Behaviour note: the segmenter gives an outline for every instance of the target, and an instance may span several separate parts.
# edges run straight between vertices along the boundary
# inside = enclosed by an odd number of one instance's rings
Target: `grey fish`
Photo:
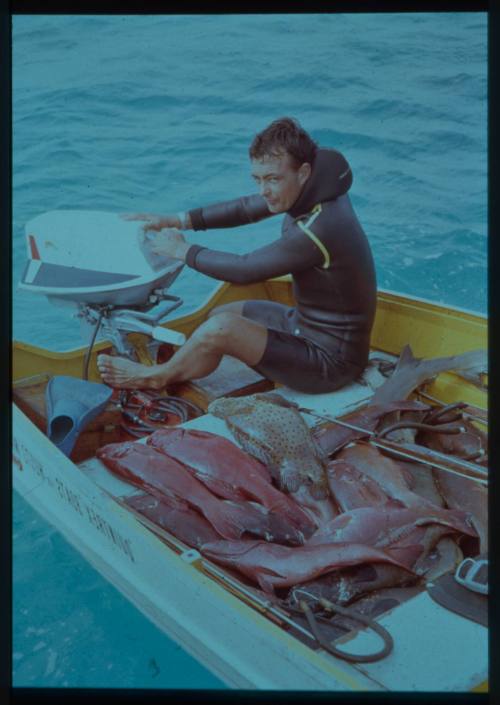
[[[370,404],[383,404],[395,400],[405,399],[420,384],[433,378],[440,372],[450,370],[468,374],[468,379],[486,373],[487,369],[487,351],[479,349],[454,356],[425,359],[418,359],[413,356],[410,346],[406,345],[402,352],[392,376],[377,389],[371,400]]]
[[[391,458],[398,465],[409,484],[409,489],[416,494],[437,506],[444,507],[445,504],[434,479],[433,475],[429,466],[422,463],[405,461],[400,459]]]
[[[213,401],[208,408],[208,412],[224,420],[231,432],[243,449],[268,466],[269,470],[281,489],[293,493],[298,491],[301,486],[306,485],[314,499],[324,499],[328,497],[329,491],[325,467],[321,453],[295,404],[289,402],[275,392],[270,394],[256,394],[244,397],[222,398]]]
[[[481,553],[486,553],[488,549],[488,491],[486,487],[466,477],[451,474],[437,468],[433,468],[433,475],[439,491],[445,502],[447,507],[460,509],[469,513],[473,525],[479,536]]]
[[[436,544],[431,552],[426,553],[422,558],[418,559],[414,567],[418,574],[424,576],[427,581],[434,580],[456,568],[463,558],[463,554],[461,550],[454,539],[444,535]]]

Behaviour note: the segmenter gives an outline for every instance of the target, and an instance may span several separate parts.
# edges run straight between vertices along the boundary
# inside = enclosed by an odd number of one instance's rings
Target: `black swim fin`
[[[113,389],[104,384],[90,382],[68,376],[54,376],[48,382],[45,395],[47,415],[47,435],[64,454],[69,456],[81,431],[104,409],[112,395]]]

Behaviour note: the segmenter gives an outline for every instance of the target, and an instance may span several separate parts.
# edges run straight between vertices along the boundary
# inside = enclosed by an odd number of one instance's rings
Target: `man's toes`
[[[106,369],[105,369],[101,371],[101,377],[106,380],[110,380],[114,378],[114,376],[110,370]]]
[[[97,365],[99,370],[100,369],[104,371],[111,371],[115,368],[114,367],[113,363],[108,361],[98,361]]]
[[[97,365],[101,367],[107,368],[111,368],[113,365],[113,359],[111,356],[105,355],[99,355],[97,358]]]

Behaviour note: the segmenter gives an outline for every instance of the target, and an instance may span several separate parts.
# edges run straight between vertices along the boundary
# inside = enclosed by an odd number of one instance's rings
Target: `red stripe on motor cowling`
[[[32,259],[37,260],[41,260],[40,256],[34,236],[30,234],[28,237],[29,241]]]

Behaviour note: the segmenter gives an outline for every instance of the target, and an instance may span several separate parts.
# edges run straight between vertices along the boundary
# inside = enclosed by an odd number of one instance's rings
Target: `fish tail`
[[[414,565],[424,552],[424,547],[420,544],[413,544],[406,546],[398,546],[396,545],[387,547],[382,550],[393,560],[390,562],[394,562],[405,568],[411,571]]]
[[[304,534],[290,522],[290,520],[283,516],[270,511],[269,516],[269,532],[270,538],[268,540],[280,543],[281,542],[296,545],[304,545]]]
[[[274,581],[271,575],[265,573],[257,572],[256,577],[260,587],[263,591],[267,593],[274,594]]]
[[[298,503],[291,497],[285,506],[283,506],[282,511],[295,526],[302,531],[307,539],[317,528],[316,523],[311,519],[309,513]]]
[[[244,525],[241,520],[242,516],[241,508],[236,505],[226,504],[217,502],[204,510],[204,514],[207,519],[212,525],[215,530],[225,539],[240,539],[245,529]]]

